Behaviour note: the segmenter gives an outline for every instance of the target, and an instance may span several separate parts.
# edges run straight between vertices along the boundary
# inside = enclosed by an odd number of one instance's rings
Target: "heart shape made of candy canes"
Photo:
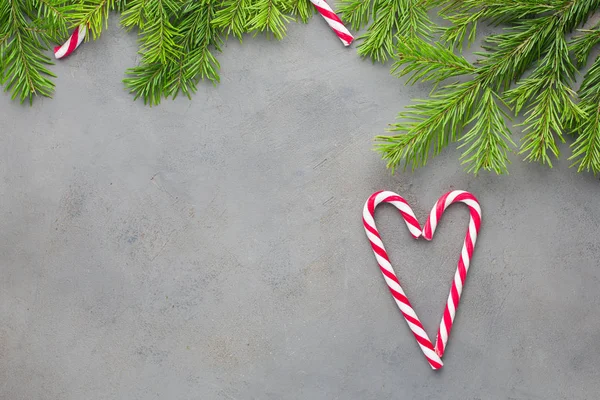
[[[379,191],[370,196],[363,209],[363,220],[365,231],[369,240],[383,276],[394,299],[415,337],[420,347],[432,368],[436,370],[443,366],[442,357],[444,353],[455,316],[475,245],[481,222],[481,210],[478,200],[470,193],[459,189],[445,194],[436,202],[423,229],[411,208],[404,198],[397,194],[389,191]],[[470,211],[470,221],[458,263],[458,267],[453,280],[438,332],[435,346],[433,345],[403,290],[390,262],[382,241],[374,223],[374,216],[375,208],[381,203],[389,203],[395,206],[400,212],[412,236],[416,239],[422,236],[427,240],[432,240],[437,224],[447,207],[457,202],[462,202],[468,206]]]

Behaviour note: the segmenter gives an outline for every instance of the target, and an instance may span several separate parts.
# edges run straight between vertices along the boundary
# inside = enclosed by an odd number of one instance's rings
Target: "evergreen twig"
[[[400,163],[413,168],[424,166],[431,154],[436,155],[451,142],[462,141],[460,148],[466,148],[461,157],[469,172],[478,173],[481,169],[505,174],[514,142],[506,121],[510,119],[509,109],[516,114],[525,109],[524,136],[520,149],[526,160],[536,161],[552,166],[551,156],[559,157],[557,140],[564,141],[564,134],[573,132],[578,136],[573,155],[581,170],[600,172],[600,105],[595,93],[600,92],[600,67],[595,65],[586,75],[582,89],[577,93],[572,89],[577,71],[586,61],[592,49],[600,40],[598,26],[584,30],[568,44],[566,35],[584,24],[592,13],[600,7],[599,0],[526,0],[517,3],[506,0],[431,0],[427,6],[441,6],[440,14],[450,20],[450,26],[442,29],[441,42],[431,44],[418,35],[398,42],[391,72],[398,77],[409,75],[408,83],[431,81],[437,86],[429,99],[420,100],[398,116],[400,120],[388,129],[394,136],[377,136],[377,149],[393,171]],[[477,62],[471,64],[441,44],[445,43],[460,49],[465,39],[470,43],[474,42],[476,26],[481,21],[508,25],[503,32],[485,37]],[[443,85],[445,79],[464,75],[467,81]],[[355,10],[354,18],[362,24],[368,15]],[[523,79],[524,72],[534,66],[532,73]],[[373,19],[371,27],[377,27],[377,19]],[[384,40],[385,35],[381,34],[378,39]]]

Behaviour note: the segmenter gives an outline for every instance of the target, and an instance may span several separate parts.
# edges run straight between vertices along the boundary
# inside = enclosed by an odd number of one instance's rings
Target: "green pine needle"
[[[505,122],[509,117],[498,104],[504,105],[502,101],[493,90],[488,87],[482,91],[481,98],[477,99],[476,111],[468,123],[473,123],[473,127],[461,138],[462,144],[459,148],[469,146],[461,157],[463,164],[467,164],[467,170],[476,174],[481,170],[492,171],[498,174],[508,173],[507,167],[510,162],[508,155],[510,151],[510,145],[515,146],[511,138],[511,133]]]
[[[578,135],[577,140],[572,144],[573,153],[570,159],[576,162],[572,165],[577,165],[579,172],[584,171],[591,171],[595,174],[600,173],[600,89],[600,56],[586,74],[578,94],[581,101],[579,105],[584,114],[579,125],[574,130]]]
[[[427,6],[420,0],[376,0],[372,1],[352,0],[341,0],[339,7],[340,13],[345,20],[349,21],[354,30],[360,28],[372,16],[374,20],[365,34],[358,37],[356,41],[363,41],[358,47],[358,54],[364,57],[369,57],[375,62],[385,62],[393,55],[395,45],[404,38],[429,37],[433,25],[427,14]]]
[[[262,32],[281,40],[286,34],[287,24],[295,19],[305,22],[314,14],[314,8],[309,0],[0,0],[0,81],[14,98],[31,101],[36,95],[51,96],[55,85],[49,78],[54,76],[47,67],[52,64],[46,54],[51,45],[62,44],[77,26],[84,25],[88,27],[88,39],[97,39],[107,27],[111,14],[120,13],[120,24],[127,30],[138,30],[141,57],[139,65],[127,69],[124,83],[135,99],[142,98],[146,104],[157,105],[166,97],[175,98],[180,92],[189,98],[197,91],[199,82],[205,80],[215,84],[220,81],[218,56],[223,42],[230,34],[240,40],[248,33],[258,34]]]
[[[451,51],[439,43],[432,45],[422,40],[414,38],[406,38],[398,43],[396,49],[395,62],[392,67],[391,72],[394,76],[401,77],[410,74],[412,74],[408,80],[408,84],[412,84],[418,81],[426,82],[431,81],[438,83],[451,77],[474,73],[477,69],[461,56],[457,56]]]
[[[248,22],[246,28],[249,31],[264,32],[271,32],[276,39],[282,39],[286,32],[286,23],[292,20],[292,18],[284,14],[286,6],[282,0],[260,0],[255,2],[250,9],[253,13],[253,17]]]
[[[457,134],[473,116],[473,105],[479,94],[481,86],[478,82],[474,82],[449,84],[445,86],[432,95],[430,99],[420,101],[408,107],[408,111],[399,114],[399,119],[405,120],[391,125],[388,131],[401,133],[393,136],[379,136],[375,138],[381,142],[377,145],[377,149],[393,171],[404,159],[404,168],[410,165],[413,170],[426,164],[431,155],[438,155],[448,144],[457,141]]]
[[[48,78],[56,76],[46,67],[52,64],[50,60],[44,53],[46,49],[43,37],[36,29],[32,29],[27,17],[27,5],[19,0],[5,0],[0,2],[0,82],[11,95],[12,100],[18,98],[21,103],[28,100],[31,105],[34,96],[39,95],[46,97],[51,97],[54,89],[54,83]]]
[[[593,29],[583,29],[579,30],[580,34],[574,37],[570,44],[570,49],[574,54],[578,67],[581,67],[587,64],[589,56],[594,47],[600,42],[600,26],[596,25]]]
[[[461,158],[468,171],[476,174],[483,169],[499,174],[506,173],[510,154],[516,146],[507,123],[511,116],[507,111],[518,113],[525,109],[524,136],[519,151],[528,160],[552,166],[552,158],[559,158],[558,141],[565,141],[564,135],[573,133],[578,137],[573,145],[573,158],[581,171],[600,172],[600,67],[597,62],[586,75],[581,89],[576,93],[573,89],[577,68],[585,64],[594,46],[600,42],[598,26],[583,30],[568,44],[566,35],[586,22],[590,15],[600,7],[600,0],[526,0],[519,2],[504,0],[431,0],[426,7],[439,6],[441,15],[450,22],[450,27],[442,28],[440,42],[431,44],[418,36],[404,39],[397,44],[396,62],[392,66],[391,73],[399,77],[408,75],[407,84],[431,81],[436,86],[453,77],[464,76],[462,83],[447,85],[433,91],[429,99],[419,100],[400,116],[400,121],[390,127],[394,136],[377,136],[377,147],[392,172],[400,163],[413,168],[425,165],[430,156],[438,154],[449,143],[459,140],[464,151]],[[504,32],[491,35],[483,40],[483,50],[474,54],[481,56],[473,65],[454,53],[444,43],[460,50],[465,40],[472,44],[476,38],[476,26],[481,21],[505,25]],[[351,21],[362,24],[369,13],[360,14],[360,4],[355,0],[356,12],[348,4]],[[381,39],[394,29],[387,27],[376,34]],[[378,19],[374,17],[369,29],[378,29]],[[381,51],[371,56],[383,59]],[[523,79],[524,74],[532,69],[531,73]]]
[[[217,11],[215,17],[212,22],[212,25],[216,28],[225,31],[227,35],[232,34],[237,37],[241,42],[242,36],[246,31],[246,27],[249,15],[251,10],[249,8],[250,0],[224,0],[221,8]]]

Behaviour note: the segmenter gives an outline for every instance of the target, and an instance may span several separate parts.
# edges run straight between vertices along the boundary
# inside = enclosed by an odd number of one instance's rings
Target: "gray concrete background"
[[[205,84],[191,102],[181,98],[151,109],[127,94],[120,81],[126,68],[136,64],[136,37],[121,32],[115,21],[98,42],[89,43],[54,68],[59,76],[54,100],[37,100],[32,109],[1,97],[0,173],[0,398],[5,400],[160,399],[597,399],[599,391],[600,296],[598,179],[576,174],[567,161],[558,162],[553,170],[515,160],[507,177],[465,175],[454,150],[448,150],[417,173],[391,175],[372,148],[373,140],[411,99],[426,95],[430,86],[405,87],[388,73],[388,66],[374,66],[343,47],[319,18],[306,25],[290,24],[288,37],[280,43],[262,38],[228,42],[221,57],[222,82],[216,89]],[[375,190],[388,189],[405,195],[422,221],[439,195],[455,187],[472,191],[483,203],[483,227],[441,372],[431,371],[385,287],[361,225],[362,204]],[[448,211],[432,243],[412,241],[395,210],[386,206],[377,211],[377,220],[399,277],[430,335],[434,337],[467,224],[468,211],[457,205]]]

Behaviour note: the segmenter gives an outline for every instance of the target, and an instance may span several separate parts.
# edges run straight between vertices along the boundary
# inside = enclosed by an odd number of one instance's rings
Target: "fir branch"
[[[251,7],[253,15],[247,23],[246,28],[249,31],[264,32],[271,32],[276,39],[282,39],[286,32],[286,23],[293,19],[284,14],[285,4],[282,0],[256,0],[254,4]]]
[[[484,83],[496,90],[508,89],[512,82],[518,80],[528,67],[538,59],[544,48],[557,26],[557,20],[552,15],[531,20],[526,20],[518,22],[505,33],[489,36],[483,46],[486,51],[478,54],[484,57],[477,62],[480,66],[479,74]]]
[[[476,106],[476,111],[469,123],[474,123],[473,127],[461,138],[462,144],[459,148],[469,146],[461,157],[463,163],[468,165],[468,171],[476,174],[481,170],[493,171],[499,174],[507,173],[507,167],[510,162],[508,156],[510,149],[509,145],[516,146],[510,137],[511,133],[505,122],[505,118],[510,118],[501,108],[497,102],[503,102],[490,87],[484,89],[482,94]]]
[[[141,34],[140,45],[140,53],[143,54],[143,63],[152,64],[156,62],[166,63],[168,61],[174,61],[179,58],[181,45],[177,44],[177,38],[180,34],[178,30],[172,23],[172,14],[179,11],[179,0],[148,0],[145,5],[144,13],[149,18]]]
[[[78,26],[83,25],[87,26],[92,38],[95,40],[100,36],[103,28],[108,26],[108,21],[109,11],[115,11],[120,2],[116,0],[80,0],[76,2],[72,1],[67,3],[59,9],[68,17],[72,26]]]
[[[559,20],[559,22],[561,29],[564,33],[572,32],[576,27],[584,24],[592,13],[600,6],[600,0],[561,0],[563,6],[554,14]]]
[[[400,38],[412,38],[420,36],[427,37],[430,32],[432,24],[427,15],[427,10],[423,4],[417,0],[376,0],[374,4],[372,13],[374,20],[367,32],[357,38],[363,42],[358,46],[358,54],[363,57],[369,57],[375,62],[384,62],[393,55],[395,42]],[[357,21],[365,17],[357,14]],[[350,12],[345,12],[352,19]],[[349,2],[348,6],[353,5]]]
[[[181,22],[177,25],[182,33],[181,38],[181,45],[183,54],[178,64],[174,65],[175,69],[166,84],[165,95],[175,98],[180,90],[189,98],[197,89],[196,85],[199,80],[207,79],[216,84],[219,80],[218,70],[219,64],[210,49],[220,50],[218,33],[212,22],[215,17],[215,8],[212,2],[203,3],[193,1],[186,10]]]
[[[415,104],[408,106],[408,111],[399,114],[399,118],[406,122],[392,124],[387,132],[402,132],[396,135],[375,137],[381,142],[376,147],[383,159],[387,160],[387,166],[393,171],[403,159],[405,168],[410,164],[413,170],[426,164],[432,151],[434,156],[440,153],[448,144],[457,140],[457,135],[471,118],[473,114],[473,107],[482,87],[480,83],[476,81],[471,82],[450,84],[433,94],[430,99],[419,101]]]
[[[469,62],[462,57],[456,55],[451,51],[439,43],[432,45],[418,38],[407,38],[398,42],[396,49],[395,63],[392,65],[391,74],[400,77],[413,73],[406,83],[412,84],[418,81],[426,82],[431,81],[438,83],[451,77],[468,74],[472,74],[477,70]]]
[[[315,13],[315,9],[309,1],[303,0],[287,0],[286,12],[288,12],[292,15],[300,17],[301,21],[305,23],[309,21],[307,20]]]
[[[600,58],[599,56],[586,74],[578,93],[581,100],[579,105],[584,113],[585,117],[581,120],[580,124],[576,127],[577,139],[572,145],[573,153],[569,160],[575,160],[574,165],[578,165],[578,172],[591,170],[595,175],[600,173],[600,89]]]
[[[31,30],[25,15],[27,14],[22,2],[17,0],[8,0],[0,2],[0,83],[5,86],[5,91],[10,91],[12,99],[19,98],[21,103],[28,99],[31,105],[34,95],[51,97],[55,84],[48,78],[56,76],[45,66],[52,64],[50,60],[43,52],[46,48],[40,41],[35,32]]]
[[[219,29],[215,27],[214,20],[217,12],[214,2],[209,0],[187,0],[183,8],[177,12],[180,16],[171,23],[171,17],[165,20],[158,28],[154,28],[150,20],[145,25],[145,45],[150,50],[144,54],[141,65],[127,70],[127,78],[123,81],[136,98],[142,97],[145,103],[152,105],[158,104],[163,97],[175,97],[181,92],[189,98],[197,89],[197,83],[201,80],[207,79],[215,83],[219,81],[218,69],[219,63],[212,52],[220,49]],[[150,16],[163,14],[160,10],[154,11],[150,8],[141,12],[137,11],[138,15],[144,14]],[[168,44],[160,44],[163,32],[170,32]],[[147,7],[154,7],[151,2],[157,0],[148,0]],[[169,11],[176,5],[168,5]],[[164,14],[169,15],[166,10]]]
[[[221,8],[217,11],[212,23],[215,28],[226,31],[227,36],[231,33],[238,38],[241,43],[242,36],[246,31],[246,25],[248,20],[250,0],[224,0],[221,5]]]
[[[355,30],[359,30],[368,23],[372,16],[373,9],[372,0],[343,0],[338,3],[337,11],[342,20],[346,21]]]
[[[586,20],[590,11],[589,5],[593,2],[573,1],[552,16],[556,21],[553,35],[551,37],[548,51],[534,71],[531,76],[519,82],[516,88],[507,92],[506,97],[510,103],[515,105],[515,112],[518,113],[524,105],[530,104],[527,118],[523,124],[527,133],[520,153],[528,153],[526,160],[541,162],[552,166],[548,151],[558,158],[559,154],[556,138],[564,142],[563,131],[569,126],[576,126],[584,114],[574,101],[575,94],[570,87],[574,80],[576,68],[571,62],[568,45],[564,34],[580,23]]]
[[[128,77],[123,80],[125,85],[134,96],[134,101],[141,97],[144,101],[144,104],[153,105],[159,104],[164,94],[164,90],[168,77],[168,65],[160,62],[154,62],[152,63],[142,63],[141,65],[131,68],[126,71]]]
[[[38,30],[42,39],[47,42],[62,42],[68,35],[69,17],[59,8],[65,4],[65,0],[26,0],[25,5],[30,11],[32,25]]]
[[[131,30],[134,26],[140,29],[143,29],[148,17],[146,14],[146,3],[151,0],[128,0],[127,7],[123,10],[121,18],[121,23],[127,30]]]
[[[581,33],[573,38],[570,44],[570,50],[574,53],[578,68],[586,65],[590,54],[596,44],[600,43],[600,25],[597,25],[591,29],[582,29],[578,31]]]

